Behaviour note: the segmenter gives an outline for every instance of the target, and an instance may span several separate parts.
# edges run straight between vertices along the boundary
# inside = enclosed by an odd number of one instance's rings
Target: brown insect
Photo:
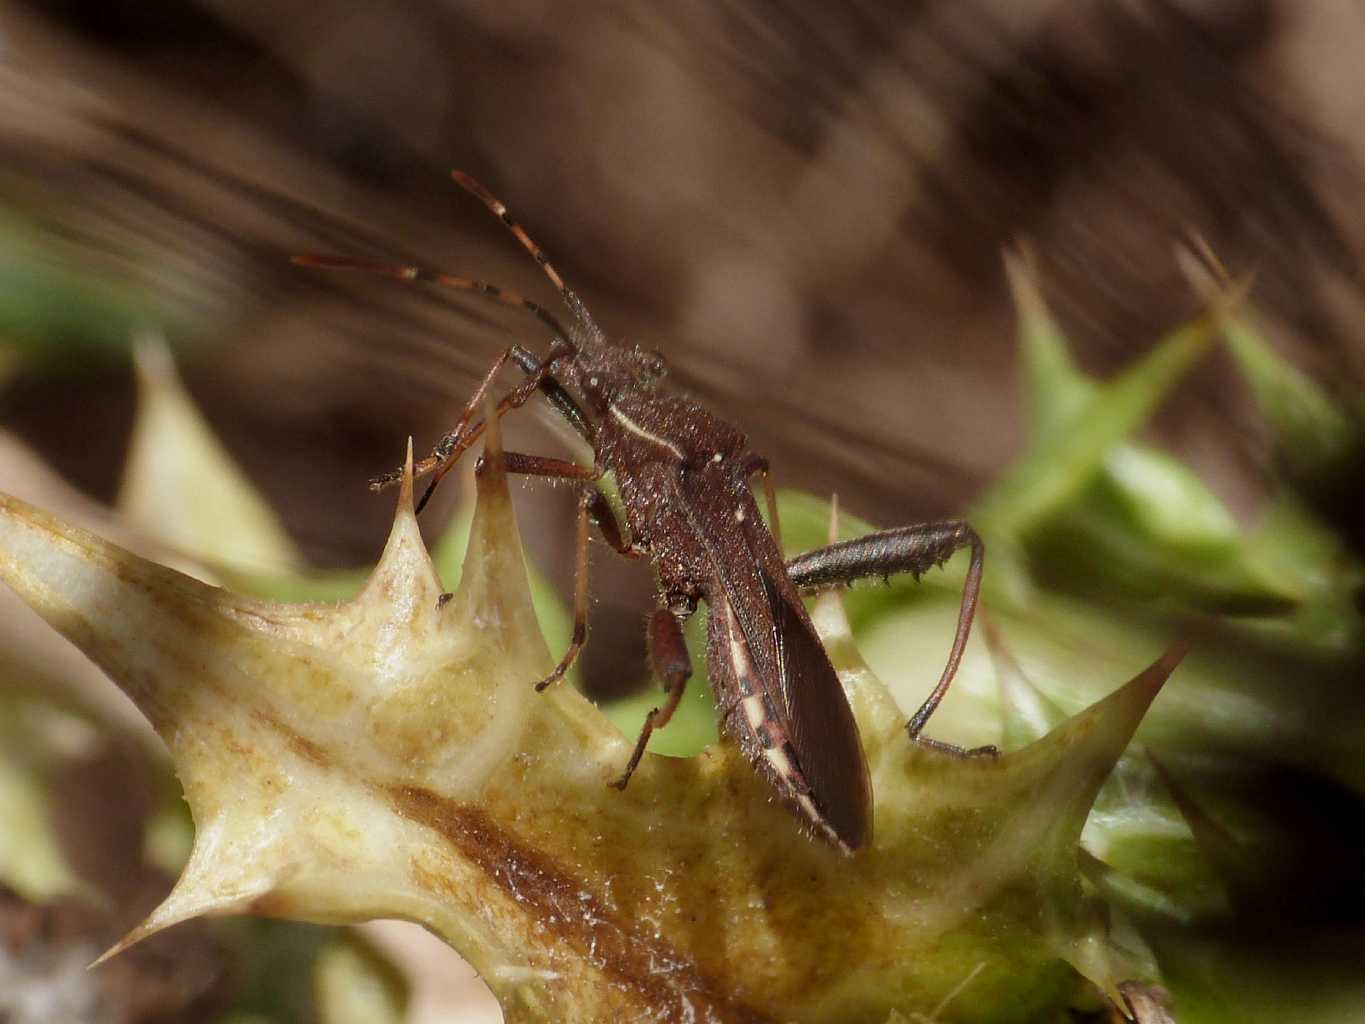
[[[617,787],[624,788],[645,750],[650,735],[673,716],[692,670],[681,626],[703,600],[708,608],[707,667],[722,727],[775,792],[818,833],[848,853],[872,840],[871,789],[857,726],[839,681],[803,605],[800,594],[865,578],[908,572],[917,577],[965,546],[972,550],[956,632],[940,681],[906,725],[912,740],[959,753],[972,753],[922,737],[923,728],[950,686],[969,635],[982,576],[983,544],[965,520],[954,519],[887,530],[785,560],[775,537],[777,515],[767,459],[747,449],[744,434],[691,400],[664,388],[665,362],[654,352],[610,344],[584,305],[500,201],[469,176],[454,171],[454,179],[498,216],[554,283],[575,321],[571,331],[536,302],[479,280],[408,266],[314,254],[294,258],[307,266],[362,270],[408,281],[425,281],[470,291],[528,310],[550,329],[554,338],[544,358],[516,344],[501,352],[454,425],[415,470],[433,477],[419,507],[487,424],[476,417],[500,370],[511,361],[526,376],[495,405],[498,417],[541,393],[594,449],[593,467],[554,457],[503,451],[501,458],[506,472],[580,482],[573,640],[552,673],[536,684],[539,691],[563,677],[586,641],[589,521],[622,556],[651,558],[657,573],[659,604],[648,625],[652,666],[667,693],[662,705],[649,713]],[[608,473],[614,476],[625,515],[624,529],[596,484]],[[762,474],[772,530],[759,514],[750,483]],[[397,470],[370,482],[378,490],[398,481]]]

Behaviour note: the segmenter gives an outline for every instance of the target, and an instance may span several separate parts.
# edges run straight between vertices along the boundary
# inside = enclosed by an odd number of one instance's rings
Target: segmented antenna
[[[542,363],[516,345],[506,350],[488,373],[457,427],[442,438],[430,455],[414,466],[414,475],[435,474],[415,511],[422,511],[438,483],[463,452],[485,431],[487,420],[469,424],[479,401],[485,396],[498,370],[511,358],[528,373],[528,379],[496,405],[495,417],[522,404],[539,388],[579,432],[590,438],[591,431],[575,401],[550,374],[549,368],[557,358],[577,355],[578,347],[558,319],[539,304],[519,294],[484,281],[412,265],[380,262],[343,256],[320,254],[302,254],[291,257],[292,263],[313,268],[355,270],[409,282],[425,282],[481,294],[503,304],[526,309],[549,327],[557,338],[549,356]],[[505,205],[477,181],[460,171],[452,171],[452,176],[458,184],[483,202],[504,224],[544,271],[581,327],[595,343],[604,337],[582,301],[565,283],[542,250],[509,214]],[[371,489],[380,490],[404,479],[404,468],[371,479]]]
[[[581,299],[569,288],[543,251],[518,222],[511,217],[505,204],[475,179],[460,170],[454,170],[450,173],[454,181],[481,201],[504,225],[516,238],[537,263],[559,292],[564,302],[584,329],[590,333],[594,340],[602,340],[604,336]]]
[[[558,319],[541,305],[516,293],[484,281],[429,269],[414,265],[394,264],[342,256],[309,253],[292,256],[291,263],[314,268],[352,270],[384,276],[407,282],[428,282],[455,289],[475,292],[503,304],[522,308],[530,312],[551,329],[557,337],[569,341],[569,335]]]

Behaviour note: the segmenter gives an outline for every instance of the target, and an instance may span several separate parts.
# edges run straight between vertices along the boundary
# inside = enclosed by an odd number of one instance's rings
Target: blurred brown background
[[[465,296],[291,267],[290,253],[324,251],[407,259],[485,278],[550,302],[554,293],[510,237],[447,177],[452,166],[471,171],[507,201],[611,333],[664,351],[682,384],[747,429],[785,484],[840,495],[847,508],[888,525],[960,510],[1021,446],[1012,319],[1000,265],[1001,246],[1026,238],[1036,248],[1049,294],[1092,371],[1111,373],[1198,306],[1172,260],[1173,244],[1197,232],[1235,269],[1256,271],[1255,300],[1292,357],[1332,387],[1357,388],[1362,377],[1359,332],[1365,13],[1359,5],[1240,0],[1165,2],[680,3],[667,5],[310,2],[3,0],[0,16],[0,206],[70,272],[125,293],[172,338],[187,382],[217,429],[317,565],[360,564],[382,544],[391,501],[367,494],[364,479],[396,462],[407,434],[432,444],[498,348],[514,340],[543,347],[545,331],[532,320]],[[92,496],[114,494],[132,413],[128,360],[99,327],[72,323],[66,345],[36,345],[0,399],[0,418]],[[1217,356],[1165,408],[1157,426],[1243,514],[1252,516],[1267,458],[1258,417]],[[597,584],[587,671],[640,645],[639,617],[651,602],[648,572],[626,570],[623,583]],[[529,485],[522,510],[534,556],[560,579],[570,572],[568,494]],[[530,416],[520,418],[521,445],[545,447]],[[435,530],[455,496],[448,492],[427,521]],[[600,556],[597,578],[618,568]]]

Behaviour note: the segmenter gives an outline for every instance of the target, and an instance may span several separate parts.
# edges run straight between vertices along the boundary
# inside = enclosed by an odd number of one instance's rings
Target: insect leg
[[[790,579],[800,590],[814,590],[831,586],[846,585],[863,578],[909,572],[916,578],[947,560],[957,550],[970,546],[971,559],[965,581],[956,633],[948,661],[935,688],[906,724],[910,738],[940,749],[959,749],[921,736],[922,730],[946,693],[958,669],[974,617],[980,589],[984,552],[982,540],[964,520],[954,519],[883,531],[809,552],[790,560],[786,566]],[[994,748],[981,748],[980,753],[992,753]]]
[[[594,489],[584,495],[583,500],[589,503],[589,512],[603,537],[611,548],[619,554],[632,559],[639,558],[647,554],[646,548],[626,539],[621,526],[609,502],[601,492]]]
[[[441,438],[428,456],[414,466],[414,477],[434,473],[433,479],[417,506],[418,513],[424,508],[441,479],[458,460],[459,456],[483,434],[487,423],[482,420],[470,425],[476,410],[482,403],[499,371],[513,356],[513,348],[508,348],[499,355],[466,406],[455,428]],[[495,414],[499,417],[511,409],[521,407],[546,380],[555,361],[572,354],[573,349],[556,341],[544,361],[498,403]],[[403,470],[399,469],[370,480],[371,490],[382,490],[402,479]]]
[[[503,469],[510,474],[539,476],[554,479],[597,480],[603,472],[599,467],[587,467],[571,461],[550,457],[530,455],[516,452],[502,452],[501,457]],[[619,554],[632,559],[641,557],[647,553],[645,548],[625,539],[624,533],[609,502],[600,491],[589,487],[580,494],[580,503],[587,503],[589,515],[610,547]],[[486,456],[481,456],[479,463],[480,468]]]
[[[665,727],[676,710],[692,673],[692,669],[679,618],[671,609],[663,608],[654,612],[649,623],[649,643],[652,666],[663,682],[667,699],[662,705],[651,710],[647,716],[631,756],[621,777],[611,784],[623,791],[642,758],[652,731]]]
[[[496,455],[504,471],[510,474],[533,476],[551,479],[580,480],[595,480],[603,474],[597,467],[588,467],[569,460],[552,457],[532,455],[511,451],[503,451]],[[485,454],[480,456],[475,471],[483,471],[489,456]]]
[[[635,559],[645,554],[644,549],[626,540],[608,501],[596,488],[589,486],[581,490],[578,505],[573,631],[569,647],[551,674],[535,685],[539,693],[564,676],[585,644],[587,632],[587,607],[589,518],[595,523],[610,546],[619,553]],[[600,468],[588,467],[563,459],[504,451],[499,456],[503,469],[508,473],[558,479],[595,480],[603,474]],[[481,456],[476,470],[483,470],[487,456]]]
[[[547,398],[576,431],[591,444],[593,440],[593,431],[584,413],[577,403],[563,387],[552,377],[546,376],[541,379],[540,388]],[[542,362],[536,354],[518,344],[509,349],[512,361],[524,372],[529,375],[535,374],[540,368]]]
[[[745,459],[743,469],[747,478],[758,472],[762,474],[768,515],[769,530],[777,544],[779,552],[783,549],[776,497],[768,460],[763,456],[750,453]]]
[[[541,692],[562,678],[571,666],[586,642],[587,630],[589,517],[596,515],[596,507],[599,501],[604,501],[594,487],[587,487],[581,492],[578,504],[575,585],[573,611],[573,629],[570,644],[559,662],[549,676],[536,683],[535,690]]]
[[[592,486],[581,491],[578,503],[577,551],[573,633],[569,647],[552,673],[535,685],[538,693],[563,677],[586,643],[587,626],[587,554],[589,517],[595,523],[609,545],[620,554],[636,559],[646,553],[645,549],[625,539],[623,532],[607,499]],[[497,455],[505,472],[512,474],[536,476],[553,479],[595,480],[603,474],[600,468],[588,467],[563,459],[505,451]],[[487,456],[480,456],[476,472],[485,470]]]

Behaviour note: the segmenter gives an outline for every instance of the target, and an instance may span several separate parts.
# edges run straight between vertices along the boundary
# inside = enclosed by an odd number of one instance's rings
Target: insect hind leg
[[[886,530],[832,545],[793,558],[786,565],[789,576],[798,589],[805,591],[848,585],[860,579],[908,572],[917,579],[925,572],[944,563],[953,554],[964,547],[971,549],[971,559],[964,584],[957,627],[951,651],[938,683],[905,725],[911,739],[934,749],[966,756],[992,756],[998,752],[992,747],[966,749],[922,736],[923,729],[945,696],[960,665],[978,605],[985,546],[966,520],[953,519]]]

